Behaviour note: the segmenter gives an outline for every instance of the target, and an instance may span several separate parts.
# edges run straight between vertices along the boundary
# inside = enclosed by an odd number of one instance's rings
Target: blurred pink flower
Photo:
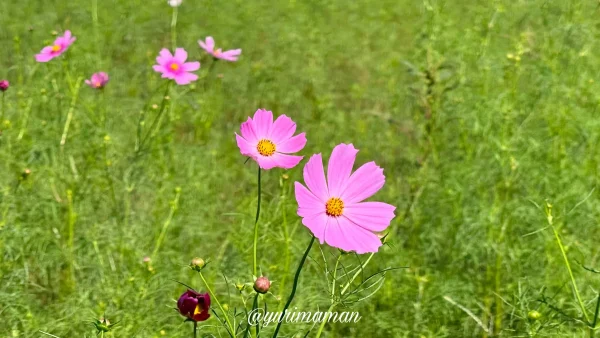
[[[162,74],[162,78],[173,79],[179,85],[185,85],[197,80],[198,76],[190,72],[197,71],[200,67],[200,62],[186,62],[187,58],[187,52],[182,48],[177,48],[173,56],[167,48],[161,50],[156,60],[158,64],[153,66],[154,70]]]
[[[99,73],[94,73],[88,81],[86,78],[85,83],[88,85],[93,88],[101,89],[105,87],[109,80],[109,76],[104,72],[97,72]]]
[[[199,40],[198,42],[201,48],[202,48],[208,53],[214,57],[220,59],[233,62],[238,60],[238,58],[242,51],[241,49],[237,49],[225,51],[222,51],[221,48],[214,50],[215,45],[214,40],[211,36],[207,36],[206,41]]]
[[[0,83],[0,91],[4,92],[5,91],[9,88],[10,84],[8,80],[1,80]]]
[[[37,62],[47,62],[60,55],[63,54],[76,39],[76,38],[72,36],[70,30],[66,30],[63,36],[56,38],[52,46],[47,46],[42,49],[40,53],[35,56]]]
[[[247,121],[241,124],[241,136],[236,133],[237,144],[242,155],[253,158],[258,164],[260,168],[267,170],[276,167],[288,169],[293,168],[302,160],[303,156],[294,156],[288,154],[297,152],[304,148],[307,141],[304,133],[293,136],[296,129],[296,125],[290,118],[285,115],[281,115],[273,123],[273,112],[260,109],[255,112],[253,119],[249,117]]]
[[[295,194],[299,207],[297,213],[303,218],[302,222],[321,242],[346,251],[354,251],[359,254],[370,252],[377,252],[382,243],[376,232],[384,231],[394,217],[395,206],[380,202],[361,202],[373,195],[383,187],[385,180],[382,169],[373,162],[366,163],[352,173],[353,166],[358,150],[351,144],[339,144],[333,150],[328,165],[326,182],[321,154],[314,154],[305,165],[303,174],[305,183],[308,189],[299,182],[295,182]]]

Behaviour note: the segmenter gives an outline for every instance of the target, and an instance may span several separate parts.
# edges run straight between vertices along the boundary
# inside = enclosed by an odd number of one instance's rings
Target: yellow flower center
[[[326,203],[326,214],[330,216],[336,217],[341,216],[344,208],[344,203],[341,199],[336,197],[331,197]]]
[[[263,156],[270,156],[274,154],[276,150],[276,146],[275,145],[272,141],[264,139],[263,139],[258,142],[257,149],[259,153]]]
[[[61,46],[57,44],[56,44],[52,46],[52,50],[53,52],[57,52],[61,50]]]
[[[195,309],[193,314],[194,316],[201,313],[202,311],[202,307],[201,309],[200,304],[198,304]]]
[[[173,63],[170,65],[170,69],[174,71],[175,71],[179,70],[180,66],[178,64],[174,63]]]
[[[98,81],[95,81],[94,84],[94,86],[98,88],[101,87],[102,84]]]

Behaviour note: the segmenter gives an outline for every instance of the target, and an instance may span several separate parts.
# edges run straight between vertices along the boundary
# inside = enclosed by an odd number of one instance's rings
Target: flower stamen
[[[169,68],[174,71],[175,71],[179,70],[180,66],[178,64],[174,63],[172,63]]]
[[[266,139],[263,139],[258,142],[257,146],[257,150],[261,156],[271,156],[275,153],[276,149],[276,148],[275,144],[271,141]]]
[[[61,46],[57,44],[56,44],[52,46],[52,51],[55,52],[59,52],[61,50]]]
[[[329,216],[338,217],[342,215],[344,207],[344,203],[341,199],[336,197],[331,197],[326,203],[326,214]]]

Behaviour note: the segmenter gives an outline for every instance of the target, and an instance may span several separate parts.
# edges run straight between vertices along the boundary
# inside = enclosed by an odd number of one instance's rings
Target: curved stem
[[[314,242],[315,238],[313,235],[309,244],[300,262],[295,274],[294,281],[291,293],[283,309],[281,316],[274,333],[273,338],[276,338],[280,329],[281,323],[283,322],[282,318],[284,318],[287,310],[293,299],[295,295],[300,274],[306,259]]]
[[[361,267],[362,268],[358,269],[354,276],[351,279],[345,286],[342,290],[341,293],[342,296],[347,290],[351,284],[358,276],[362,271],[364,268],[370,261],[374,255],[376,253],[371,253],[369,257]]]
[[[173,7],[173,13],[171,23],[171,40],[173,49],[173,53],[174,52],[177,46],[176,45],[176,36],[177,36],[176,32],[176,28],[178,12],[178,7]]]
[[[552,207],[548,202],[546,208],[547,221],[549,225],[552,229],[556,240],[561,252],[567,269],[571,280],[572,287],[579,305],[582,311],[585,318],[587,324],[590,325],[591,323],[585,307],[582,300],[569,262],[562,242],[557,230],[556,229],[553,224]]]
[[[260,214],[261,198],[261,170],[259,166],[258,171],[258,198],[256,215],[255,220],[254,231],[253,254],[253,276],[257,276],[257,255],[258,233],[258,222]]]
[[[319,338],[325,326],[325,325],[328,321],[329,314],[334,308],[336,304],[334,303],[332,303],[328,309],[325,314],[325,316],[323,319],[315,337],[315,338]]]
[[[200,275],[200,276],[205,286],[211,297],[217,304],[222,313],[225,318],[226,322],[228,325],[228,330],[231,336],[235,338],[235,330],[231,322],[227,313],[223,308],[221,304],[212,290],[203,275],[201,271],[197,273]]]

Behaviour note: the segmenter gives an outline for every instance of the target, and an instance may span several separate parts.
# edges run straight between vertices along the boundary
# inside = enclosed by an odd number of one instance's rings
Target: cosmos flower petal
[[[269,132],[273,123],[273,116],[272,112],[262,109],[258,109],[255,113],[253,120],[255,129],[258,137],[262,139],[269,139],[270,136]]]
[[[212,36],[207,36],[205,42],[206,40],[206,47],[211,51],[215,50],[214,49],[215,44],[214,40]]]
[[[375,162],[370,162],[363,165],[359,168],[351,175],[346,184],[344,190],[339,193],[345,203],[355,203],[366,199],[372,196],[382,188],[385,182],[385,177],[383,173],[383,169],[376,165]]]
[[[310,191],[299,182],[295,182],[295,196],[299,206],[299,208],[320,210],[321,212],[325,211],[324,203],[320,200]],[[303,217],[303,215],[299,215]]]
[[[325,230],[327,229],[328,223],[332,217],[327,216],[325,212],[321,212],[323,213],[316,214],[310,217],[304,217],[302,220],[303,225],[305,225],[320,242],[323,245],[325,238]]]
[[[390,224],[390,223],[395,216],[394,212],[396,207],[386,203],[380,202],[364,202],[344,206],[344,212],[345,217],[355,224],[370,231],[377,232],[384,231]]]
[[[277,167],[277,162],[274,161],[273,156],[269,157],[266,157],[261,155],[257,155],[255,159],[257,162],[260,168],[265,170],[269,170],[273,168]]]
[[[305,133],[302,133],[290,138],[287,140],[277,144],[277,151],[283,153],[294,153],[299,151],[303,149],[307,141]]]
[[[285,115],[280,115],[275,121],[272,126],[270,132],[270,138],[274,143],[278,144],[287,140],[292,137],[296,130],[296,125],[291,118]]]
[[[346,187],[346,184],[351,173],[358,150],[351,144],[339,144],[334,148],[329,160],[327,176],[328,185],[330,196],[338,198]]]
[[[254,144],[258,142],[259,140],[256,134],[256,133],[253,120],[249,117],[247,121],[241,124],[241,135],[250,143]]]
[[[276,153],[271,156],[270,156],[276,164],[277,166],[278,167],[286,169],[290,169],[296,166],[303,158],[303,156],[297,156],[293,155],[283,154],[276,152]]]
[[[325,178],[321,154],[315,154],[309,159],[308,163],[304,166],[303,172],[304,180],[307,186],[314,195],[321,200],[322,203],[326,203],[329,198],[329,194]]]
[[[183,64],[183,70],[187,72],[197,71],[200,67],[200,62],[188,62]]]
[[[342,250],[349,251],[354,251],[358,254],[377,252],[379,248],[382,244],[380,238],[374,233],[355,224],[345,217],[337,217],[340,227],[340,228],[344,230],[344,234],[348,241],[346,249],[342,247]]]
[[[184,48],[176,48],[174,56],[174,60],[175,59],[181,63],[184,64],[187,59],[188,55]]]
[[[257,150],[255,146],[253,146],[244,138],[236,133],[236,139],[238,147],[243,155],[255,158],[259,155]]]
[[[195,74],[189,73],[182,73],[179,75],[175,76],[175,82],[179,85],[185,85],[197,80],[198,78],[199,77]]]

